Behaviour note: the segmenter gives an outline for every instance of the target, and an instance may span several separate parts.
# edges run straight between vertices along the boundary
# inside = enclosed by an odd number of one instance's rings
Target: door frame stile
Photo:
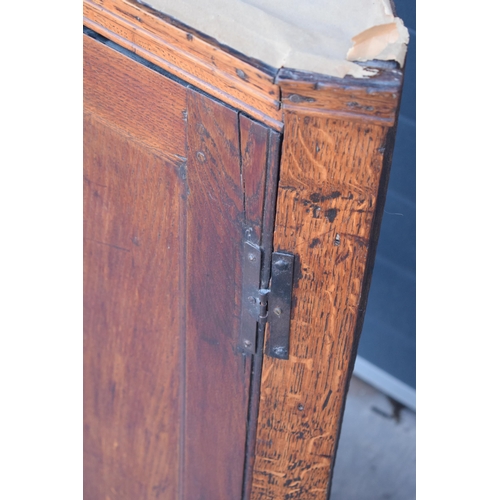
[[[273,250],[295,254],[295,269],[289,361],[264,356],[263,361],[256,443],[250,500],[273,498],[328,499],[344,406],[363,321],[389,175],[403,74],[394,63],[371,63],[379,75],[365,82],[350,78],[317,77],[290,70],[281,70],[276,81],[280,85],[284,114],[284,136],[280,168]]]

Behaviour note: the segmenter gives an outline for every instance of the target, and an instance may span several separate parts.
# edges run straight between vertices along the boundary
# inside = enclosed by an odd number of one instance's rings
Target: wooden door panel
[[[118,52],[85,35],[84,52],[84,104],[86,110],[107,118],[109,122],[127,132],[130,137],[158,150],[158,154],[169,156],[175,161],[177,157],[185,155],[185,127],[186,91],[185,87],[138,63]]]
[[[262,224],[262,220],[264,202],[266,177],[267,171],[258,166],[267,164],[267,156],[269,148],[268,129],[260,124],[244,116],[240,117],[241,163],[241,177],[244,188],[244,209],[246,226],[255,228],[260,238],[260,229]]]
[[[179,400],[179,342],[181,304],[179,300],[181,244],[179,229],[183,186],[178,180],[177,166],[172,164],[94,115],[86,113],[84,122],[85,208],[84,242],[85,268],[84,404],[85,499],[154,498],[159,491],[174,499],[177,489],[180,409]]]
[[[189,193],[187,207],[187,286],[188,290],[186,332],[186,439],[185,498],[238,498],[241,491],[243,468],[250,370],[250,358],[237,353],[241,279],[241,246],[243,223],[243,187],[241,182],[238,113],[211,100],[194,91],[188,90],[188,179]],[[214,464],[219,464],[223,469],[214,474]]]
[[[244,231],[251,226],[259,242],[265,205],[274,208],[274,188],[265,182],[270,171],[277,169],[276,146],[279,135],[236,111],[145,66],[101,42],[85,36],[84,109],[85,228],[84,239],[84,418],[85,430],[84,479],[86,500],[195,499],[240,499],[243,486],[248,431],[255,433],[255,419],[248,423],[250,388],[254,359],[239,352],[241,269]],[[271,242],[273,226],[266,223],[266,241]],[[275,153],[267,154],[270,143]]]

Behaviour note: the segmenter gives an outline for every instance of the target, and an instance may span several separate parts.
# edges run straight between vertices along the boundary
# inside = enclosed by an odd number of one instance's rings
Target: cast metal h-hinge
[[[247,240],[244,244],[242,274],[242,294],[241,323],[239,341],[239,348],[242,352],[255,355],[258,326],[269,322],[269,335],[265,353],[269,356],[281,359],[289,359],[289,336],[293,275],[294,255],[283,252],[273,252],[271,266],[271,285],[269,289],[260,288],[262,250],[258,244]]]

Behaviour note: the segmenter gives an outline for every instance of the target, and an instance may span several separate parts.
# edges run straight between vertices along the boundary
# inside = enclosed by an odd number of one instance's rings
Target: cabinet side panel
[[[179,393],[179,344],[182,286],[180,282],[180,260],[183,250],[180,237],[182,216],[182,188],[177,167],[97,116],[85,112],[84,141],[84,493],[84,499],[133,500],[156,498],[177,498],[180,412]]]
[[[280,171],[274,240],[274,250],[291,252],[296,255],[290,338],[290,359],[284,360],[264,357],[261,387],[256,449],[251,498],[255,500],[282,498],[308,500],[326,499],[347,388],[357,344],[358,328],[362,315],[363,293],[367,280],[369,256],[373,250],[375,213],[379,199],[379,185],[382,174],[387,127],[358,120],[352,121],[290,112],[286,114],[284,144]]]

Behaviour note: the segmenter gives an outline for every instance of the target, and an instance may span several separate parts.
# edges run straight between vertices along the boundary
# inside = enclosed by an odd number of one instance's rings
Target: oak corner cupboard
[[[300,2],[150,0],[150,5],[132,0],[84,0],[84,500],[187,500],[328,499],[342,415],[365,310],[389,174],[403,75],[406,30],[387,1],[356,0],[368,10],[358,20],[348,2],[315,0],[305,10]]]

